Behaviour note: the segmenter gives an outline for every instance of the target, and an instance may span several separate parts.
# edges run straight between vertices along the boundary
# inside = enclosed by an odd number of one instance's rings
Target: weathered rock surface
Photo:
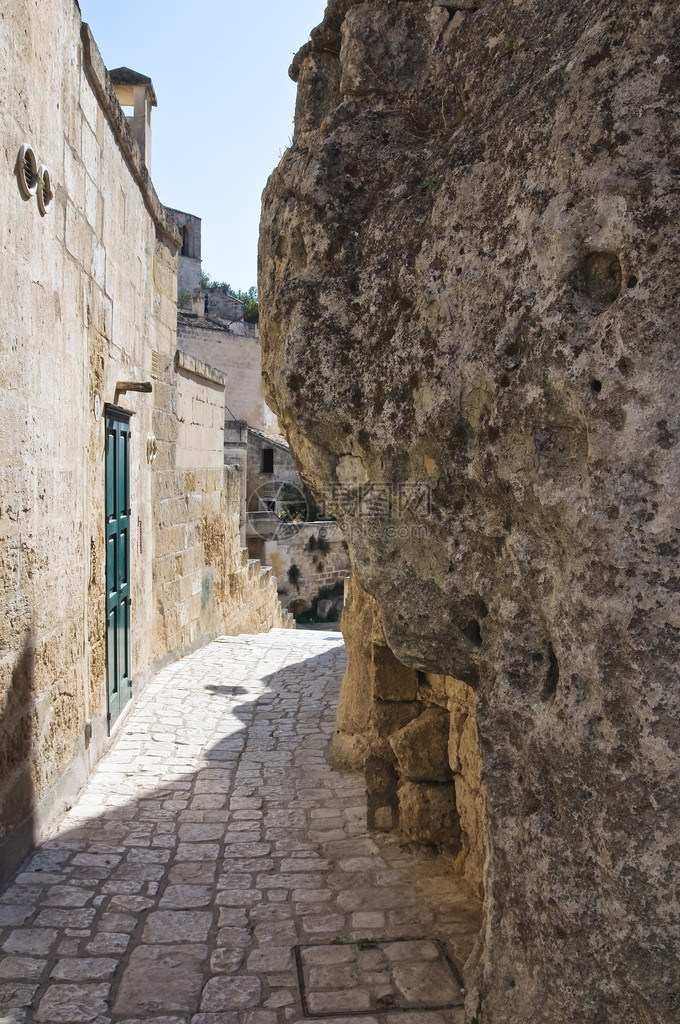
[[[370,669],[371,662],[373,614],[373,599],[359,588],[355,579],[350,578],[342,620],[342,629],[347,647],[348,661],[338,702],[335,731],[331,742],[330,759],[334,766],[358,769],[363,767],[366,761],[371,704]]]
[[[678,913],[671,868],[679,853],[677,785],[678,669],[680,650],[678,337],[679,9],[670,3],[610,0],[567,5],[550,0],[453,3],[331,0],[325,21],[293,63],[299,87],[296,136],[265,192],[261,242],[261,322],[268,392],[309,484],[343,524],[358,580],[379,602],[389,647],[404,665],[458,679],[476,689],[484,807],[486,930],[477,973],[484,1022],[667,1022],[679,1015]]]

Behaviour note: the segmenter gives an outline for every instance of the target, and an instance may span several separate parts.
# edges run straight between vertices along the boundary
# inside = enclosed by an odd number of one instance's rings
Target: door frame
[[[110,736],[112,728],[132,695],[130,656],[131,608],[131,551],[130,538],[131,516],[130,471],[130,448],[132,411],[107,402],[104,407],[105,441],[105,485],[104,508],[105,550],[105,644],[106,668],[107,731]]]

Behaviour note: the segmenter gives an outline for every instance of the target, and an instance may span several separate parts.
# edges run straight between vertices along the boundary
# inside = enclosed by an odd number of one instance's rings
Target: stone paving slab
[[[342,637],[336,632],[275,630],[265,635],[222,638],[158,674],[139,697],[74,808],[36,850],[0,897],[0,1024],[313,1024],[464,1024],[458,981],[449,964],[463,965],[480,925],[479,906],[466,884],[452,873],[451,860],[366,831],[364,784],[361,776],[333,772],[325,761],[345,659]]]

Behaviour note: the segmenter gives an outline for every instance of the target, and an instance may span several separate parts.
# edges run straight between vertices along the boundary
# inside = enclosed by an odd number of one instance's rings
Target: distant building
[[[349,573],[349,557],[337,525],[323,518],[314,533],[308,519],[316,510],[313,500],[302,481],[276,417],[265,401],[262,380],[262,356],[257,325],[244,322],[243,304],[225,288],[202,288],[200,262],[200,219],[181,211],[168,210],[182,231],[191,228],[191,254],[180,251],[178,280],[199,281],[178,309],[178,348],[220,369],[226,376],[225,399],[224,450],[225,464],[239,467],[242,485],[240,536],[250,555],[265,565],[274,566],[282,604],[296,611],[310,607],[319,590],[330,587]],[[333,558],[321,559],[316,551],[308,560],[303,550],[308,540],[322,530],[332,538]],[[292,565],[301,570],[294,585],[287,583]]]
[[[182,242],[178,262],[178,294],[191,293],[200,288],[201,278],[201,221],[199,217],[166,207],[168,212],[179,227],[182,237]]]

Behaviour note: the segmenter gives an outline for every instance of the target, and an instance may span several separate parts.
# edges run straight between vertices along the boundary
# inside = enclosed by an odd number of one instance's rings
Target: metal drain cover
[[[421,1010],[438,1010],[462,1006],[461,982],[439,942],[432,940],[409,940],[400,941],[361,940],[352,943],[300,946],[295,949],[304,1015],[308,1017],[348,1016],[379,1012]]]

